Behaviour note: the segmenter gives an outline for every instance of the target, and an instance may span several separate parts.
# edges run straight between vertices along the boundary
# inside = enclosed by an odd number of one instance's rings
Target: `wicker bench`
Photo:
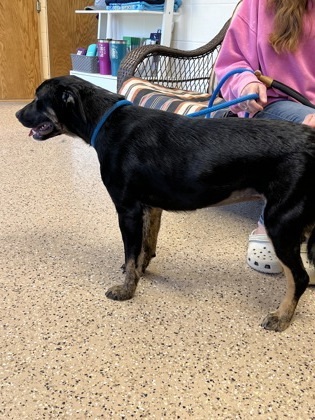
[[[137,48],[131,51],[124,59],[119,68],[117,84],[118,92],[137,105],[168,111],[185,115],[201,110],[207,107],[210,96],[216,83],[214,72],[214,65],[226,32],[232,19],[229,19],[215,37],[209,42],[203,46],[194,50],[186,51],[158,45],[150,45]],[[219,98],[217,102],[223,100]]]

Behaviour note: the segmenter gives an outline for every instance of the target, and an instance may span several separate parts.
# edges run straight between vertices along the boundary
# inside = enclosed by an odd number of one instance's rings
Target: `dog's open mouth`
[[[35,128],[32,128],[29,134],[29,136],[33,136],[34,139],[39,140],[43,140],[48,138],[51,137],[55,130],[55,127],[53,123],[49,121],[45,121],[47,122],[42,123]]]

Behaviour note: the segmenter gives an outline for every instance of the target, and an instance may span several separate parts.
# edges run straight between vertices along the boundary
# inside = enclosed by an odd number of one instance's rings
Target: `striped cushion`
[[[208,107],[208,103],[211,95],[208,93],[201,93],[168,88],[147,81],[143,79],[133,77],[125,81],[120,89],[119,93],[125,96],[130,101],[137,105],[149,108],[162,110],[184,115],[199,111]],[[216,98],[215,103],[221,102],[223,98]]]

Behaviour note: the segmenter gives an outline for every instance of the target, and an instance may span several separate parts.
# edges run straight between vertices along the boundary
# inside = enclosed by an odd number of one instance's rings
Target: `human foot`
[[[265,273],[273,274],[277,274],[282,272],[283,270],[282,266],[275,253],[274,249],[270,240],[263,225],[259,224],[257,228],[249,236],[249,241],[247,255],[247,262],[250,267],[257,271]]]

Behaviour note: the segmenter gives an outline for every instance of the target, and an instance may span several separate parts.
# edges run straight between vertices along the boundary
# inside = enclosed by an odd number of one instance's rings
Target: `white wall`
[[[238,0],[183,0],[182,4],[179,10],[179,15],[176,19],[174,26],[172,40],[172,46],[181,49],[187,50],[194,49],[201,46],[211,40],[219,31],[232,14]]]

